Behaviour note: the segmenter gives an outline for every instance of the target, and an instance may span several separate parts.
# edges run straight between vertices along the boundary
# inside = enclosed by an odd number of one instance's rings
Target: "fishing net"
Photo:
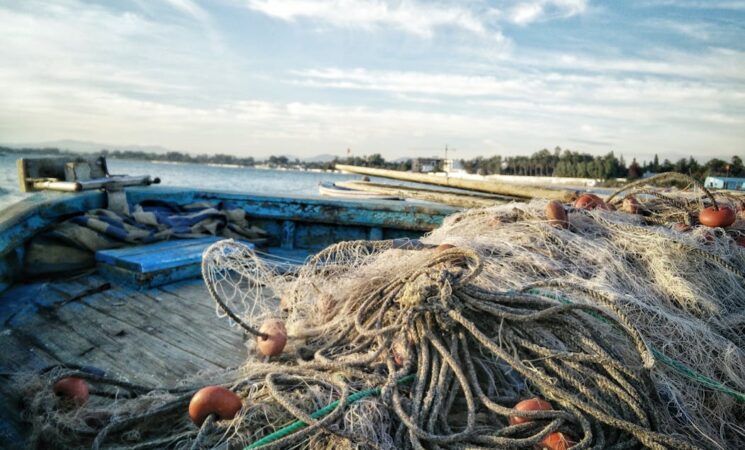
[[[299,266],[271,260],[233,241],[218,242],[204,253],[202,275],[219,312],[243,331],[257,336],[250,346],[267,336],[259,328],[267,319],[283,319],[289,339],[281,355],[268,358],[255,354],[240,369],[199,375],[177,387],[137,386],[79,368],[59,367],[40,375],[28,389],[35,394],[27,410],[36,446],[123,448],[481,449],[745,448],[745,354],[743,350],[745,291],[745,249],[737,244],[745,235],[742,219],[726,229],[697,226],[697,212],[706,206],[741,209],[744,197],[707,192],[686,177],[665,175],[692,185],[673,191],[652,190],[648,185],[665,177],[630,185],[608,199],[626,210],[634,197],[634,214],[605,207],[589,210],[565,206],[566,223],[547,221],[547,202],[540,200],[465,211],[448,217],[441,227],[420,240],[361,241],[336,243]],[[240,396],[243,408],[233,420],[208,419],[198,428],[184,413],[193,394],[205,384],[225,386]],[[70,376],[86,379],[96,392],[84,406],[63,407],[50,388],[56,381]],[[514,408],[520,401],[537,397],[551,404],[546,408]]]

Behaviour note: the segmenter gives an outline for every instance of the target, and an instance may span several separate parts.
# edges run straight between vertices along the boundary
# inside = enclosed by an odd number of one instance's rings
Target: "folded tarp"
[[[68,219],[34,238],[28,243],[24,260],[24,274],[31,276],[42,276],[81,270],[95,266],[95,251],[150,243],[172,239],[185,239],[209,236],[219,236],[247,241],[260,245],[266,244],[267,232],[249,223],[244,210],[226,202],[214,203],[196,203],[184,206],[162,201],[147,201],[130,207],[131,215],[122,215],[106,209],[96,209]]]

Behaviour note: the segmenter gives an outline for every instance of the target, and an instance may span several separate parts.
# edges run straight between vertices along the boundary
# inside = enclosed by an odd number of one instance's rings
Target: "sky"
[[[176,0],[84,1],[0,0],[0,143],[33,143],[72,139],[118,145],[149,145],[193,153],[224,153],[262,158],[276,153],[308,158],[318,154],[345,155],[348,147],[354,155],[379,153],[388,158],[442,155],[446,144],[457,158],[526,154],[554,146],[595,154],[614,153],[643,161],[658,152],[661,158],[745,156],[745,0],[488,0],[433,1],[413,0]]]

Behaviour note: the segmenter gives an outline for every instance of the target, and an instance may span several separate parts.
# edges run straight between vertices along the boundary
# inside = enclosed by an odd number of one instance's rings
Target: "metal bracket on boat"
[[[76,192],[88,190],[105,189],[114,184],[121,187],[132,186],[146,186],[160,183],[160,179],[147,176],[137,176],[113,175],[109,174],[105,158],[101,156],[87,159],[83,158],[41,158],[21,159],[17,161],[21,192],[28,192],[42,190],[48,190],[68,192]]]
[[[130,216],[130,211],[123,185],[118,183],[110,182],[104,186],[107,196],[107,209],[120,215],[126,216]]]

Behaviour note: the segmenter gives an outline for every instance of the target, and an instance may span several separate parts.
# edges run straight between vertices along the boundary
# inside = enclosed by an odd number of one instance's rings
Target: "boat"
[[[330,182],[324,182],[319,184],[319,193],[324,196],[352,199],[364,199],[387,200],[402,200],[399,196],[375,192],[370,192],[343,186],[339,184]]]
[[[81,223],[82,218],[100,217],[102,223],[120,215],[142,213],[137,204],[188,210],[191,205],[238,212],[256,234],[239,237],[267,259],[297,265],[318,251],[337,242],[355,240],[414,240],[440,225],[443,219],[458,209],[446,206],[385,201],[366,196],[340,199],[309,196],[278,196],[154,186],[149,177],[139,177],[141,186],[129,186],[113,183],[86,183],[82,180],[55,180],[70,192],[57,192],[42,183],[28,182],[30,190],[42,189],[0,212],[0,348],[0,373],[4,379],[0,386],[0,448],[26,448],[29,431],[20,417],[25,399],[13,382],[63,364],[93,373],[104,373],[146,385],[170,384],[201,371],[237,367],[246,357],[243,332],[215,314],[215,308],[198,272],[202,250],[223,237],[205,232],[173,234],[168,239],[148,241],[138,245],[122,245],[90,252],[92,265],[65,270],[64,260],[84,251],[62,246],[63,260],[53,267],[42,264],[38,258],[28,262],[31,254],[53,253],[60,240],[45,250],[42,239],[62,226]],[[57,276],[45,275],[43,269],[51,267]]]
[[[352,189],[385,195],[395,195],[404,198],[408,198],[444,204],[464,208],[475,208],[492,206],[519,200],[513,197],[502,196],[477,192],[467,192],[444,188],[437,189],[420,186],[416,187],[398,184],[379,183],[375,183],[367,181],[347,181],[336,183],[337,187]]]

